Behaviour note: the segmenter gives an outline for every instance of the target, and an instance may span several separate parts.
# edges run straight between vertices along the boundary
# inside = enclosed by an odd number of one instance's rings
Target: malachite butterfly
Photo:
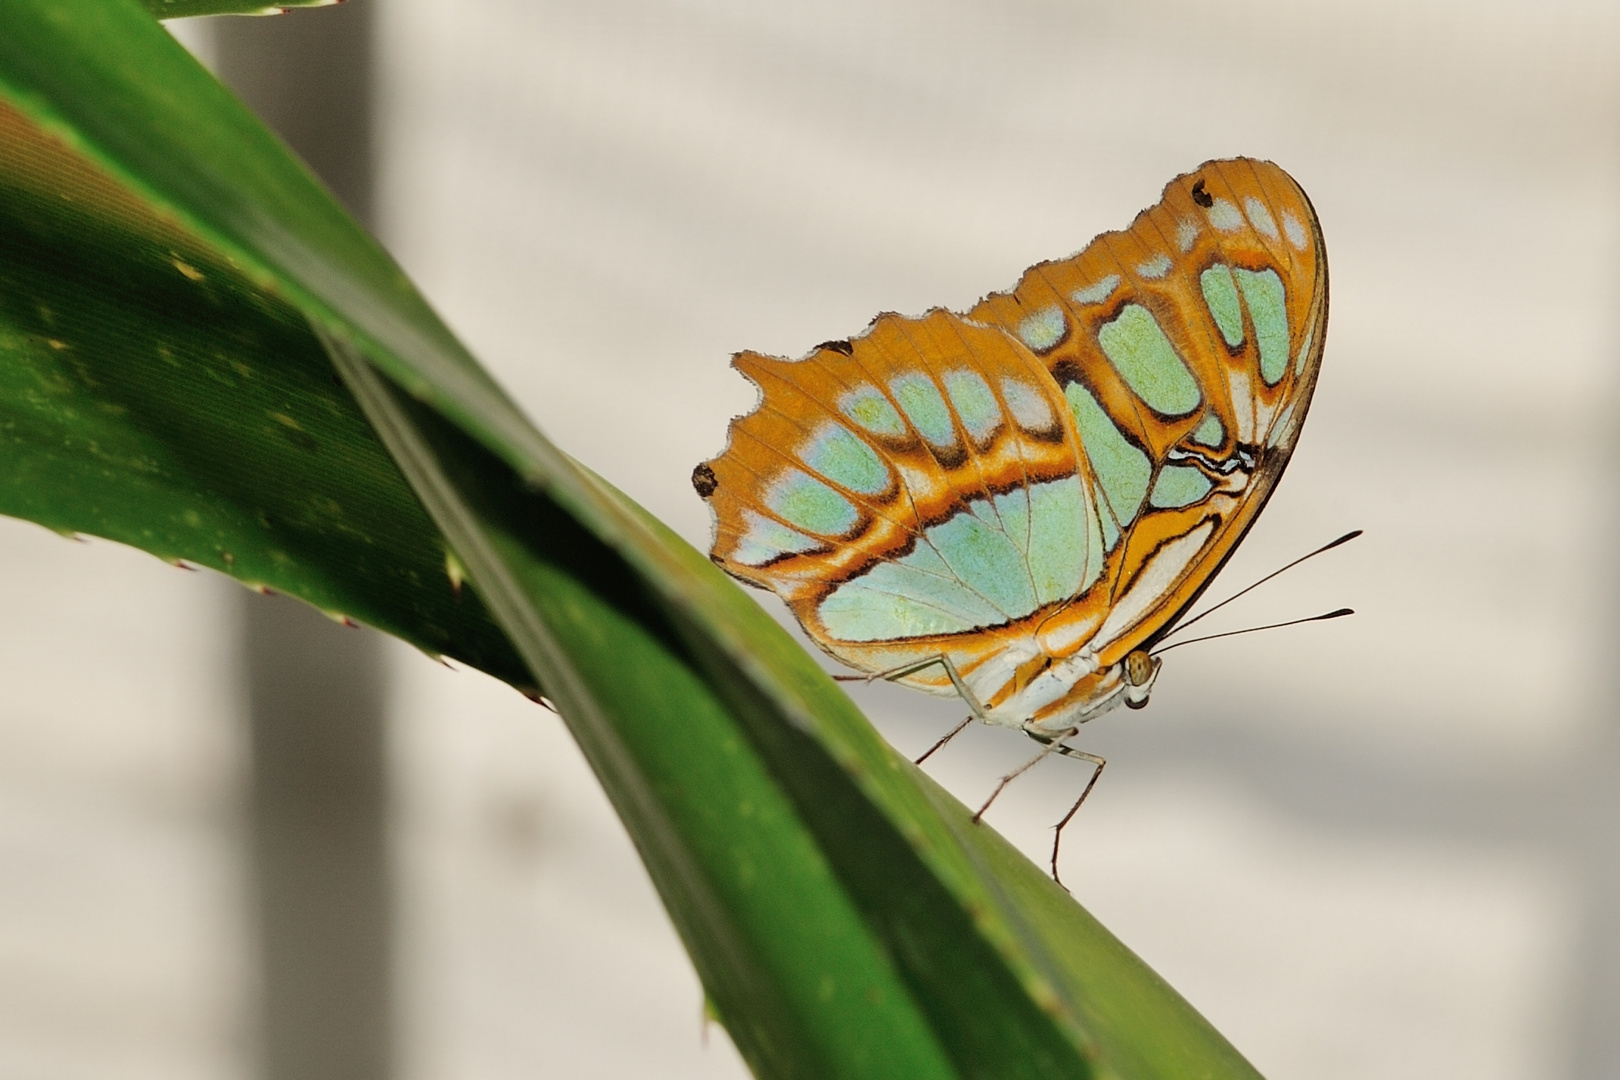
[[[1301,430],[1318,376],[1327,323],[1328,267],[1319,222],[1304,192],[1282,169],[1266,161],[1214,160],[1179,178],[1124,231],[1101,234],[1075,257],[1032,267],[1011,292],[990,294],[964,315],[936,309],[916,319],[885,313],[857,338],[827,342],[796,362],[744,351],[733,364],[762,391],[758,408],[732,422],[726,451],[695,469],[692,480],[716,519],[711,558],[731,575],[780,594],[818,645],[849,666],[931,692],[963,695],[980,720],[1020,729],[1049,744],[1120,703],[1144,705],[1160,662],[1148,654],[1193,604],[1252,525],[1282,474]]]

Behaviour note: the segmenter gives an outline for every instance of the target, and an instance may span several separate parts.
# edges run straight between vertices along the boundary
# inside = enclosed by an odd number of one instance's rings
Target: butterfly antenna
[[[1355,614],[1352,608],[1341,608],[1323,614],[1271,624],[1192,638],[1181,641],[1154,650],[1149,654],[1156,657],[1174,648],[1193,643],[1302,624],[1310,622],[1331,620]]]
[[[1314,557],[1344,544],[1362,535],[1364,530],[1356,529],[1296,559],[1263,577],[1176,627],[1165,635],[1166,639],[1182,632],[1195,623],[1290,569]],[[1348,608],[1330,615],[1313,617],[1295,621],[1303,622],[1349,614]],[[1258,627],[1253,629],[1268,629],[1272,627]],[[1277,626],[1289,625],[1293,623],[1284,623]]]

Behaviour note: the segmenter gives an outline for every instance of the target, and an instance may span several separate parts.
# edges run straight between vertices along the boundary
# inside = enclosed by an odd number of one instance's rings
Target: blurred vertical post
[[[1620,670],[1607,666],[1597,680],[1597,718],[1578,757],[1562,775],[1556,775],[1547,801],[1562,812],[1553,843],[1564,842],[1567,871],[1578,889],[1573,940],[1569,1055],[1562,1073],[1571,1080],[1620,1080]],[[1601,627],[1603,639],[1593,657],[1620,650],[1620,566],[1610,555],[1606,579],[1591,583],[1604,599]],[[1609,490],[1599,535],[1613,536],[1620,523],[1620,492]],[[1604,443],[1615,444],[1620,433],[1612,430],[1602,436]]]
[[[372,631],[349,629],[290,599],[244,594],[241,639],[249,688],[251,739],[251,833],[262,985],[258,1045],[262,1080],[383,1080],[391,1073],[391,878],[388,854],[383,681],[379,643]],[[373,204],[371,71],[372,13],[368,0],[342,6],[294,12],[277,17],[216,19],[214,46],[218,74],[298,153],[362,222],[371,223]]]
[[[1620,1080],[1620,845],[1616,838],[1616,823],[1620,816],[1620,739],[1612,703],[1585,761],[1577,766],[1571,786],[1576,794],[1569,800],[1576,818],[1565,827],[1573,842],[1570,854],[1574,877],[1581,887],[1574,955],[1573,1024],[1571,1052],[1566,1075],[1573,1080]]]

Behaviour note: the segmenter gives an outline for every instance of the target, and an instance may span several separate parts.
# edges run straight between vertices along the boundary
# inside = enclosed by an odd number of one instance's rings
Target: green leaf
[[[130,0],[9,0],[0,18],[0,276],[0,431],[22,467],[0,484],[0,509],[65,530],[95,532],[281,588],[552,695],[632,834],[720,1016],[753,1069],[766,1076],[1254,1077],[1253,1069],[1187,1005],[1037,869],[883,742],[815,662],[702,556],[550,444],[492,382],[387,258],[289,154]],[[446,566],[452,551],[477,591],[456,593]]]
[[[247,583],[298,595],[331,614],[375,625],[435,654],[448,654],[532,690],[526,669],[475,594],[455,589],[445,567],[449,548],[334,374],[301,315],[86,164],[0,100],[0,421],[0,513],[30,519],[60,532],[94,534],[231,574]]]

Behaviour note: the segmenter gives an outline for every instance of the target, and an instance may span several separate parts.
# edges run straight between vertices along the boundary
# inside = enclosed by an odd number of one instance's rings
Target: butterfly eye
[[[1133,687],[1142,687],[1150,682],[1156,668],[1156,664],[1146,651],[1138,649],[1127,655],[1124,665],[1124,671],[1127,683]]]
[[[1127,654],[1123,664],[1123,671],[1126,687],[1124,698],[1127,706],[1133,709],[1139,709],[1147,704],[1151,686],[1157,674],[1161,662],[1150,656],[1147,651],[1139,649]]]

